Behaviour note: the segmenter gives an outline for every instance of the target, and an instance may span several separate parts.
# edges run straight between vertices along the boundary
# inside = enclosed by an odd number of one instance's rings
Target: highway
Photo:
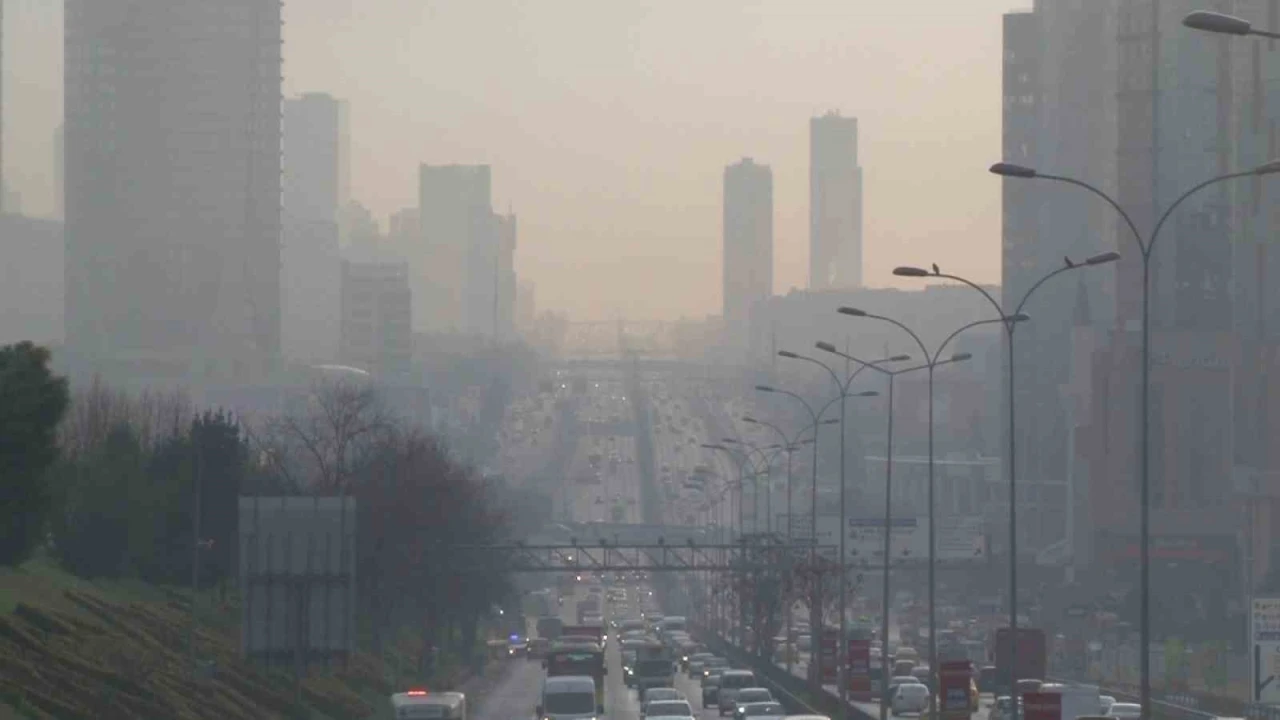
[[[642,522],[641,476],[632,421],[635,416],[622,374],[589,383],[586,395],[578,404],[578,436],[569,462],[559,500],[566,518],[575,522]],[[706,484],[712,493],[726,481],[737,477],[737,470],[724,453],[699,448],[701,442],[720,442],[720,437],[707,438],[706,405],[716,406],[695,384],[678,386],[664,380],[650,380],[654,468],[666,523],[691,524],[700,521],[698,509],[706,504],[704,489],[688,481],[698,465],[708,466],[719,476]],[[528,720],[533,717],[545,672],[537,660],[513,659],[486,696],[472,699],[472,714],[479,720]],[[615,720],[640,720],[636,694],[625,687],[616,640],[607,647],[606,717]],[[699,720],[718,717],[715,709],[701,709],[701,685],[679,674],[675,686],[688,697]],[[561,612],[566,623],[574,624],[575,600],[586,595],[585,586],[578,585],[574,595],[565,597]],[[858,707],[872,717],[878,716],[878,705],[859,702]],[[984,720],[991,700],[987,696],[974,720]],[[734,428],[729,417],[715,417],[712,424]],[[539,444],[552,444],[551,432],[540,433]],[[804,662],[796,665],[795,674],[803,676]],[[512,457],[507,462],[520,466],[520,459]],[[742,412],[743,408],[735,405],[729,412]],[[606,620],[615,608],[606,607]],[[551,585],[555,580],[548,574],[546,582]]]

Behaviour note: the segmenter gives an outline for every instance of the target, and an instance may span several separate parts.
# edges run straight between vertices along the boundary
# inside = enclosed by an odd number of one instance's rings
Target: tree
[[[53,500],[45,473],[57,458],[57,428],[67,408],[69,395],[66,379],[53,374],[49,366],[51,353],[45,348],[25,342],[0,348],[0,483],[5,501],[0,504],[0,564],[12,566],[23,562],[42,541]]]

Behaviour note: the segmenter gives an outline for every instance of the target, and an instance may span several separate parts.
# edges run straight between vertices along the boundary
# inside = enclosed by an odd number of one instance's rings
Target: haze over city
[[[581,319],[672,319],[716,314],[719,304],[721,171],[743,156],[772,165],[775,178],[776,293],[808,285],[808,118],[833,109],[858,118],[865,183],[866,284],[892,286],[891,267],[904,258],[934,258],[952,270],[998,282],[999,181],[978,175],[999,152],[999,15],[1024,3],[1008,0],[925,1],[869,3],[840,0],[709,0],[691,3],[516,2],[497,0],[454,2],[312,0],[285,3],[285,93],[325,91],[351,102],[352,182],[355,197],[381,218],[416,203],[418,163],[493,164],[495,209],[511,208],[521,217],[517,270],[538,285],[540,306]],[[6,168],[28,211],[41,215],[52,207],[50,128],[61,111],[61,15],[54,0],[9,0],[6,21]]]

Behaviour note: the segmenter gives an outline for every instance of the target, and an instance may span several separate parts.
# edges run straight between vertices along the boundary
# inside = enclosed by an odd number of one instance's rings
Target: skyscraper
[[[488,242],[493,230],[493,215],[491,207],[491,173],[488,165],[472,166],[455,165],[435,166],[423,164],[420,170],[419,220],[422,234],[422,246],[409,257],[416,332],[452,332],[473,330],[468,317],[468,289],[471,285],[472,248]]]
[[[816,290],[835,288],[854,289],[862,286],[862,174],[857,155],[857,118],[846,118],[833,111],[810,120],[810,257],[809,288]]]
[[[724,175],[723,219],[723,314],[727,346],[744,351],[750,344],[751,313],[756,304],[769,298],[773,291],[773,190],[771,169],[746,158],[736,164],[726,167]]]
[[[338,350],[339,282],[339,204],[344,137],[341,131],[341,104],[331,96],[319,92],[285,100],[283,116],[283,212],[281,288],[283,353],[288,358],[316,363],[331,362]]]
[[[281,0],[226,0],[214,3],[176,3],[171,0],[65,0],[66,279],[68,344],[75,356],[167,372],[233,375],[264,369],[280,352],[281,83]]]
[[[1056,0],[1035,3],[1032,11],[1008,13],[1003,18],[1002,159],[1085,180],[1105,190],[1113,189],[1115,173],[1116,0]],[[1065,495],[1068,446],[1068,410],[1060,390],[1070,380],[1072,311],[1078,290],[1084,292],[1097,311],[1090,320],[1100,325],[1111,323],[1112,267],[1100,267],[1042,285],[1024,310],[1036,320],[1018,331],[1017,368],[1035,368],[1034,374],[1024,371],[1017,377],[1016,402],[1021,418],[1035,418],[1018,426],[1018,479],[1030,487],[1019,495],[1024,521],[1020,525],[1020,546],[1028,551],[1039,550],[1066,536]],[[1065,256],[1079,260],[1114,248],[1115,212],[1091,195],[1050,184],[1009,179],[1002,183],[1002,302],[1011,313],[1034,283],[1063,265]]]

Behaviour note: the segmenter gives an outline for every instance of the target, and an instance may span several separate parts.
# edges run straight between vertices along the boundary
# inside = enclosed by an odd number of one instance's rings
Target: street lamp
[[[839,639],[836,647],[838,694],[841,699],[841,715],[845,717],[848,698],[847,659],[848,607],[846,537],[847,509],[846,454],[845,445],[846,427],[845,400],[849,397],[871,397],[879,395],[878,391],[867,391],[850,395],[849,390],[852,383],[861,372],[871,365],[910,360],[909,356],[897,355],[872,363],[862,364],[843,381],[830,366],[815,358],[783,350],[778,352],[779,357],[802,360],[823,368],[831,378],[836,387],[840,404],[840,436],[839,539]],[[822,617],[818,616],[819,632],[822,633]],[[812,520],[816,531],[816,509]]]
[[[892,490],[894,394],[896,376],[928,368],[928,364],[911,367],[891,371],[875,365],[871,368],[888,378],[888,402],[887,423],[886,463],[884,510],[884,521],[882,591],[881,636],[881,663],[882,673],[880,691],[880,720],[889,720],[889,698],[887,690],[889,663],[888,639],[889,634],[890,592],[891,532],[892,524]],[[862,363],[859,359],[840,351],[832,343],[820,342],[814,345],[819,349],[836,355],[850,361]],[[968,354],[959,354],[936,364],[940,366],[969,359]]]
[[[766,463],[764,472],[767,481],[771,473],[771,460],[764,451],[780,448],[779,444],[774,444],[762,447],[733,438],[722,438],[722,444],[739,447],[744,450],[744,458],[752,466],[753,508],[753,532],[761,533],[761,525],[759,521],[760,507],[759,477],[762,473],[758,464],[752,460],[752,453],[758,453]],[[766,517],[766,529],[771,528],[771,521]],[[766,509],[766,513],[772,512]]]
[[[1213,33],[1243,36],[1251,35],[1275,39],[1280,39],[1280,33],[1264,30],[1255,30],[1249,21],[1231,15],[1209,11],[1194,11],[1184,17],[1182,24],[1189,28]]]
[[[1070,177],[1039,172],[1034,168],[1006,162],[997,163],[988,168],[991,173],[1007,178],[1051,180],[1077,186],[1095,195],[1111,206],[1126,224],[1139,250],[1142,264],[1141,342],[1141,409],[1139,491],[1140,528],[1139,532],[1140,608],[1139,638],[1140,648],[1140,688],[1141,720],[1149,720],[1151,701],[1150,674],[1150,534],[1150,481],[1149,477],[1150,413],[1150,282],[1152,253],[1161,229],[1173,212],[1186,200],[1200,191],[1217,184],[1238,178],[1267,176],[1280,172],[1280,161],[1272,160],[1251,169],[1220,175],[1194,185],[1180,195],[1160,214],[1149,235],[1144,237],[1127,211],[1110,195],[1088,182]]]
[[[1024,315],[975,321],[962,326],[949,335],[931,352],[917,333],[898,320],[850,307],[840,307],[837,312],[849,316],[876,319],[889,323],[903,330],[915,341],[925,358],[925,365],[928,371],[928,503],[929,546],[928,551],[928,569],[929,645],[930,671],[932,682],[931,687],[938,687],[936,612],[936,590],[935,567],[936,563],[935,486],[935,476],[933,399],[935,369],[942,363],[942,353],[949,343],[964,331],[977,326],[997,323],[1020,322],[1029,319]],[[949,357],[953,363],[971,358],[970,353],[956,353]],[[930,717],[936,714],[936,693],[930,693]]]
[[[1089,257],[1082,263],[1074,263],[1067,257],[1063,265],[1046,274],[1030,286],[1017,303],[1012,313],[1007,313],[1004,308],[985,288],[962,276],[942,272],[934,263],[931,272],[919,267],[901,266],[894,269],[893,274],[902,277],[933,277],[953,280],[971,288],[984,297],[1004,320],[1003,326],[1006,333],[1008,358],[1007,391],[1008,444],[1006,457],[1009,500],[1009,603],[1010,633],[1013,638],[1009,664],[1011,673],[1010,688],[1016,684],[1018,634],[1017,613],[1018,576],[1017,571],[1017,484],[1015,402],[1015,373],[1014,330],[1020,324],[1016,318],[1026,319],[1023,310],[1032,295],[1049,280],[1066,272],[1109,264],[1120,258],[1116,252],[1106,252]],[[1018,720],[1019,711],[1015,703],[1012,712],[1012,720]]]

